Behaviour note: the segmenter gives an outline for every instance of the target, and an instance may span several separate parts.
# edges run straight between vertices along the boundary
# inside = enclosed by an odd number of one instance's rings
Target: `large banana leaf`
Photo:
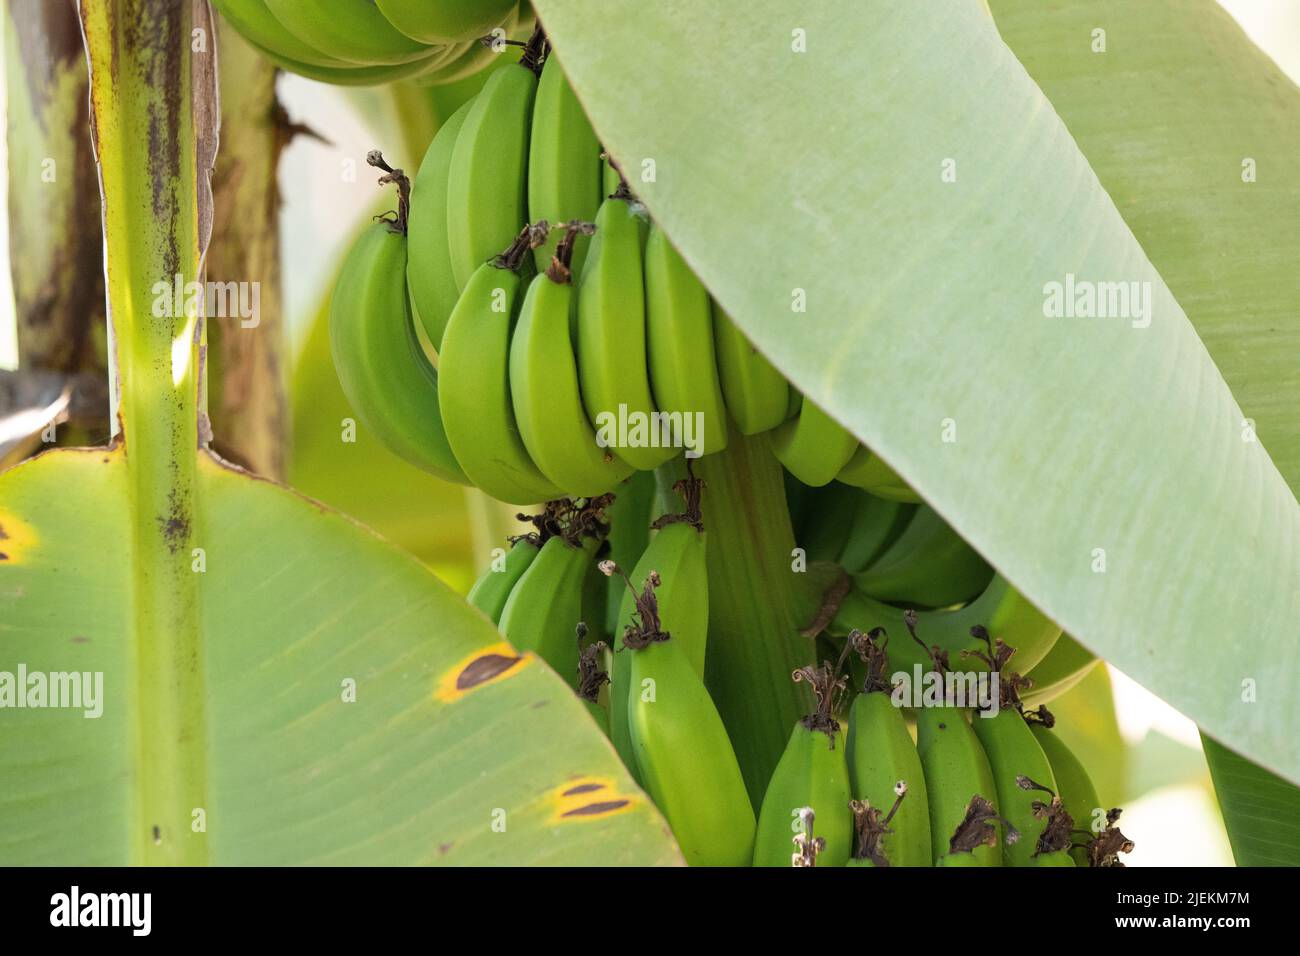
[[[1300,294],[1300,269],[1296,268],[1296,225],[1300,220],[1300,189],[1292,172],[1300,145],[1295,86],[1262,57],[1217,3],[1198,4],[1193,17],[1184,3],[1163,2],[994,0],[992,8],[1001,34],[1054,105],[1148,255],[1184,307],[1213,358],[1293,491],[1300,488],[1300,375],[1300,328],[1295,321]],[[1258,832],[1258,800],[1300,806],[1300,793],[1264,770],[1207,740],[1206,752],[1238,863],[1300,863],[1300,842]],[[1107,52],[1093,53],[1093,29],[1106,29]],[[1141,36],[1161,36],[1160,44],[1132,41]]]
[[[795,384],[875,449],[1001,571],[1078,640],[1163,697],[1226,744],[1291,780],[1300,780],[1300,700],[1288,691],[1300,665],[1294,622],[1300,618],[1300,508],[1263,444],[1288,441],[1264,402],[1256,411],[1259,441],[1185,312],[1206,304],[1190,294],[1180,305],[1047,99],[1002,40],[979,0],[916,5],[874,0],[791,9],[780,0],[751,0],[741,18],[723,4],[610,0],[598,31],[580,0],[536,0],[536,7],[602,140],[634,178],[633,185],[725,309]],[[1251,142],[1216,144],[1233,159],[1220,188],[1243,192],[1240,158],[1270,147],[1293,156],[1300,96],[1207,0],[1141,3],[1198,25],[1220,56],[1199,63],[1208,83],[1269,92],[1231,102]],[[1051,283],[1136,283],[1144,305],[1110,318],[1049,317]],[[1241,313],[1277,316],[1281,293],[1234,256],[1216,264],[1214,304],[1230,300]],[[1300,235],[1282,233],[1300,182],[1275,170],[1269,200],[1248,199],[1293,264]],[[1184,230],[1184,248],[1231,251],[1238,234],[1199,216]],[[1209,121],[1185,147],[1214,143],[1224,128]],[[1167,36],[1146,30],[1139,41],[1168,51]],[[1185,93],[1202,107],[1227,108],[1193,88]],[[1256,702],[1241,700],[1248,679]]]
[[[666,863],[678,859],[665,827],[567,685],[531,655],[520,659],[489,623],[413,560],[347,519],[283,488],[229,468],[205,454],[198,459],[193,546],[175,557],[197,584],[198,626],[193,635],[140,631],[133,594],[142,572],[131,540],[128,463],[122,449],[49,452],[0,478],[0,520],[7,559],[0,567],[0,671],[102,673],[101,717],[87,719],[82,708],[0,710],[0,863],[118,864],[144,861],[227,864],[449,864]],[[163,685],[170,677],[140,663],[183,643],[188,697],[172,701]],[[146,751],[173,747],[185,777],[154,776]]]
[[[519,657],[491,625],[412,559],[321,505],[221,464],[202,449],[200,340],[194,315],[156,310],[154,282],[198,277],[211,205],[205,182],[216,140],[211,53],[191,53],[192,27],[211,35],[206,2],[158,4],[148,0],[83,0],[80,8],[89,56],[96,150],[103,192],[109,302],[115,345],[119,437],[111,448],[52,452],[0,474],[0,762],[0,863],[680,863],[663,819],[625,773],[612,749],[568,687],[533,656]]]

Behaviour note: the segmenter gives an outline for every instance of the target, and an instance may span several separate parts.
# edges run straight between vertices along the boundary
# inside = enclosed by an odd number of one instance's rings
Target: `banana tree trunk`
[[[73,380],[73,397],[69,412],[80,440],[100,441],[107,436],[106,335],[99,195],[88,121],[87,70],[75,0],[8,0],[5,9],[5,84],[7,100],[8,188],[10,267],[15,300],[19,357],[25,375]]]
[[[287,125],[275,92],[276,69],[223,22],[218,27],[222,147],[213,173],[214,230],[206,261],[208,281],[239,292],[222,300],[239,304],[238,314],[209,316],[209,410],[214,428],[214,448],[224,457],[260,475],[280,479],[285,474],[290,428],[285,386],[286,340],[283,318],[277,172],[280,153],[287,140]]]

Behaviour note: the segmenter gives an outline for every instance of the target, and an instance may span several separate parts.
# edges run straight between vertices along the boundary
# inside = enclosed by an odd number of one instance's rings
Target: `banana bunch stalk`
[[[214,6],[248,43],[280,67],[319,81],[343,85],[372,85],[408,78],[431,84],[452,82],[486,67],[492,56],[520,30],[522,14],[518,0],[214,0]]]

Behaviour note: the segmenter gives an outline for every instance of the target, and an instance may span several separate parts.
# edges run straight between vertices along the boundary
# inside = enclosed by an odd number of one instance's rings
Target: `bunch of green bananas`
[[[342,85],[373,85],[407,78],[431,84],[451,83],[485,68],[511,38],[532,29],[533,15],[527,1],[511,0],[214,0],[214,5],[245,40],[280,67],[315,80]]]
[[[469,482],[502,501],[520,504],[607,492],[633,471],[654,469],[683,452],[700,456],[724,449],[731,426],[746,436],[769,432],[777,455],[804,483],[823,486],[837,476],[883,500],[916,501],[899,477],[790,386],[723,313],[608,158],[540,29],[536,30],[513,61],[494,71],[480,91],[445,122],[429,147],[392,229],[407,233],[406,280],[410,309],[437,354],[441,379],[416,400],[440,416],[424,429],[439,436],[436,454],[410,455],[413,438],[391,448],[444,478]],[[363,342],[356,351],[334,355],[345,390],[366,425],[384,442],[396,429],[373,422],[380,409],[404,398],[395,393],[386,401],[351,386],[362,378],[347,368],[367,361]],[[411,320],[396,308],[387,321],[395,326]],[[338,289],[357,287],[344,275]]]
[[[471,483],[505,502],[548,504],[469,595],[518,649],[537,653],[574,687],[630,771],[664,813],[688,861],[703,865],[1114,865],[1130,844],[1099,806],[1085,771],[1053,735],[1044,702],[1075,683],[1097,661],[1026,600],[874,454],[788,384],[729,322],[608,160],[539,31],[438,132],[413,183],[374,152],[367,158],[398,191],[397,209],[365,229],[342,267],[331,307],[331,350],[344,389],[365,429],[399,455],[448,480]],[[686,507],[649,520],[680,448],[668,443],[603,440],[598,428],[617,409],[624,415],[701,415],[706,423],[696,452],[720,451],[730,429],[761,435],[784,466],[790,517],[813,580],[826,583],[803,634],[827,649],[823,664],[795,671],[817,702],[795,727],[755,814],[731,741],[705,682],[710,592],[701,483],[692,476],[676,483]],[[947,695],[930,707],[894,700],[893,673],[946,675],[957,658],[971,674],[997,675],[1005,694],[987,717]],[[435,371],[419,338],[420,328],[439,355]],[[1013,646],[1025,679],[1005,671]],[[886,634],[911,635],[888,650]],[[1039,709],[1025,711],[1022,690]]]

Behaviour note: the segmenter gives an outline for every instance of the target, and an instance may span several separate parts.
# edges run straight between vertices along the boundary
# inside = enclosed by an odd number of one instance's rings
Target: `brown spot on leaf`
[[[581,817],[601,815],[627,807],[631,802],[626,799],[619,799],[588,804],[569,810],[562,814],[563,817]]]
[[[442,673],[434,691],[435,699],[447,702],[453,701],[490,683],[513,676],[534,659],[531,655],[521,655],[509,644],[504,641],[476,651]]]
[[[564,791],[563,796],[571,796],[579,794],[592,792],[605,789],[605,785],[598,783],[587,783],[578,785]]]
[[[456,680],[456,688],[462,691],[471,689],[499,676],[514,667],[522,659],[517,656],[490,653],[474,659],[461,671]]]

